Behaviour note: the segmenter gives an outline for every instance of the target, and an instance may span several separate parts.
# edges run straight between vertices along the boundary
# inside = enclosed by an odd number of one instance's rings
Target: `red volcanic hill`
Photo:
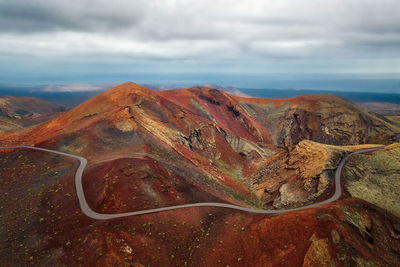
[[[156,129],[155,135],[161,130],[156,128],[160,126],[181,132],[184,136],[197,135],[194,130],[201,122],[205,122],[219,130],[246,140],[267,146],[273,146],[286,147],[297,143],[301,140],[306,139],[328,144],[346,145],[351,144],[388,142],[394,135],[397,129],[385,117],[380,117],[334,95],[308,95],[287,99],[244,98],[231,95],[219,90],[203,87],[198,87],[164,91],[155,91],[133,83],[123,83],[89,100],[56,119],[26,134],[19,132],[11,136],[15,141],[37,143],[50,140],[61,134],[66,134],[84,130],[99,122],[105,123],[103,128],[112,127],[122,132],[136,132],[138,128]],[[163,133],[171,137],[172,133]],[[157,136],[161,138],[168,136]]]
[[[0,146],[7,146],[23,144],[48,148],[80,155],[88,159],[88,165],[84,172],[83,181],[85,196],[93,210],[104,213],[117,213],[197,202],[226,202],[245,206],[264,207],[267,202],[283,205],[291,199],[294,184],[308,188],[310,192],[303,200],[320,191],[322,183],[325,191],[313,199],[327,197],[331,185],[330,174],[347,150],[326,144],[336,145],[390,142],[399,130],[383,117],[379,117],[333,95],[305,96],[278,100],[237,97],[215,89],[200,87],[163,91],[155,91],[133,83],[124,83],[103,93],[49,121],[31,128],[0,132]],[[142,266],[240,266],[325,266],[329,264],[339,266],[374,264],[395,266],[400,263],[399,220],[374,206],[359,200],[350,199],[317,208],[275,216],[257,215],[217,208],[192,208],[106,221],[91,220],[81,213],[75,192],[74,175],[78,162],[48,153],[27,150],[0,153],[0,230],[0,256],[7,266],[29,265]]]

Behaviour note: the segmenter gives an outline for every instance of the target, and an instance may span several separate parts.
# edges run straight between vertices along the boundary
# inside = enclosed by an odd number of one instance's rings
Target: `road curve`
[[[0,147],[0,149],[30,149],[53,153],[77,159],[80,163],[75,175],[75,182],[76,190],[81,210],[88,217],[98,220],[105,220],[124,217],[140,215],[165,211],[193,207],[215,207],[228,208],[252,213],[263,214],[274,214],[283,213],[315,207],[335,201],[342,195],[341,182],[341,171],[346,161],[351,155],[375,151],[384,148],[384,146],[373,148],[359,150],[346,155],[339,164],[335,174],[335,193],[328,199],[324,201],[301,207],[282,210],[267,210],[247,208],[230,204],[211,202],[188,204],[165,207],[132,212],[113,214],[104,214],[93,211],[88,204],[84,195],[82,183],[82,178],[83,172],[87,164],[87,160],[85,158],[75,155],[48,149],[38,147],[22,146],[15,146],[11,147]],[[142,155],[141,153],[137,153],[138,155]]]

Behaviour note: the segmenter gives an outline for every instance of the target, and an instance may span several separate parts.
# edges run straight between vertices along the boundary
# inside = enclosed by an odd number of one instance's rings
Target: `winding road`
[[[193,207],[215,207],[228,208],[252,213],[263,214],[274,214],[283,213],[315,207],[335,201],[341,196],[342,192],[340,179],[343,166],[347,160],[351,155],[375,151],[384,148],[384,146],[373,148],[359,150],[346,155],[342,160],[336,170],[335,177],[335,193],[328,199],[324,201],[301,207],[282,210],[265,210],[248,208],[224,203],[217,203],[211,202],[188,204],[165,207],[132,212],[113,214],[104,214],[93,211],[88,204],[84,195],[84,192],[82,184],[82,178],[83,172],[87,164],[87,160],[85,158],[75,155],[48,149],[38,147],[22,146],[14,146],[12,147],[0,147],[0,149],[32,149],[57,154],[77,159],[80,163],[75,175],[75,184],[81,210],[88,217],[98,220],[105,220],[124,217],[140,215],[165,211]],[[141,153],[137,153],[138,155],[142,155]]]

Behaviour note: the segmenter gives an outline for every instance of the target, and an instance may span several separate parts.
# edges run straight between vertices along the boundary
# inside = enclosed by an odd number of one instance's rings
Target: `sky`
[[[317,87],[332,81],[361,80],[364,85],[369,79],[378,84],[369,90],[400,91],[400,1],[396,0],[248,0],[244,1],[224,0],[73,0],[64,1],[41,0],[0,0],[0,84],[50,84],[47,88],[53,90],[84,90],[125,81],[172,85],[186,85],[209,82],[242,87],[267,88],[274,87]],[[379,85],[380,80],[392,80],[390,89]]]

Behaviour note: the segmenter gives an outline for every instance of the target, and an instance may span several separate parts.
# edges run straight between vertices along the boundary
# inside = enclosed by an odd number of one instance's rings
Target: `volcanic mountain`
[[[20,97],[4,96],[0,98],[0,130],[16,129],[33,125],[49,120],[57,116],[62,112],[66,110],[66,108],[62,106],[45,101],[30,97]]]
[[[98,205],[106,200],[109,193],[96,187],[105,182],[98,175],[106,171],[105,166],[115,170],[138,161],[148,162],[148,166],[141,176],[158,177],[161,171],[173,176],[177,175],[184,185],[180,190],[176,184],[172,187],[179,192],[187,191],[187,187],[203,190],[215,197],[226,201],[248,205],[264,206],[259,196],[252,189],[250,176],[263,166],[274,156],[285,154],[302,140],[306,139],[327,144],[340,145],[371,143],[387,143],[395,138],[396,127],[383,117],[379,117],[333,95],[309,95],[295,98],[278,100],[245,98],[234,96],[218,90],[204,87],[198,87],[165,91],[155,91],[133,83],[124,83],[105,92],[52,120],[36,127],[20,131],[8,132],[2,143],[27,144],[80,154],[88,159],[91,167],[87,171],[86,177],[89,191],[97,192],[93,204]],[[143,190],[163,185],[162,181],[152,185],[144,185],[132,191],[139,195]],[[127,182],[122,177],[134,175],[133,171],[127,170],[128,175],[117,175],[124,186]],[[126,201],[119,191],[117,203]],[[150,202],[160,201],[165,205],[170,203],[153,197]],[[128,202],[127,209],[131,209],[133,204]],[[153,166],[156,161],[160,168]],[[110,209],[115,204],[106,206]],[[279,183],[279,188],[285,183]],[[327,188],[325,194],[330,194]]]
[[[327,198],[332,192],[332,174],[345,154],[369,143],[388,144],[395,140],[399,129],[390,120],[367,111],[334,95],[311,95],[279,100],[244,98],[206,87],[197,87],[163,91],[155,91],[133,83],[124,83],[105,92],[47,122],[28,128],[0,133],[0,146],[24,145],[37,146],[79,155],[88,159],[88,165],[83,176],[83,185],[86,198],[94,211],[105,213],[118,213],[195,202],[225,202],[245,206],[264,208],[283,208],[307,204]],[[276,216],[258,216],[216,208],[196,208],[102,222],[90,219],[81,214],[75,192],[73,176],[77,163],[64,157],[28,150],[5,151],[0,160],[1,185],[3,224],[2,229],[5,251],[1,256],[11,263],[32,262],[39,264],[132,265],[195,265],[238,264],[275,266],[280,264],[294,266],[330,263],[337,265],[371,262],[378,264],[394,264],[400,262],[398,232],[400,228],[398,218],[385,213],[379,208],[359,200],[349,199],[318,208]]]

